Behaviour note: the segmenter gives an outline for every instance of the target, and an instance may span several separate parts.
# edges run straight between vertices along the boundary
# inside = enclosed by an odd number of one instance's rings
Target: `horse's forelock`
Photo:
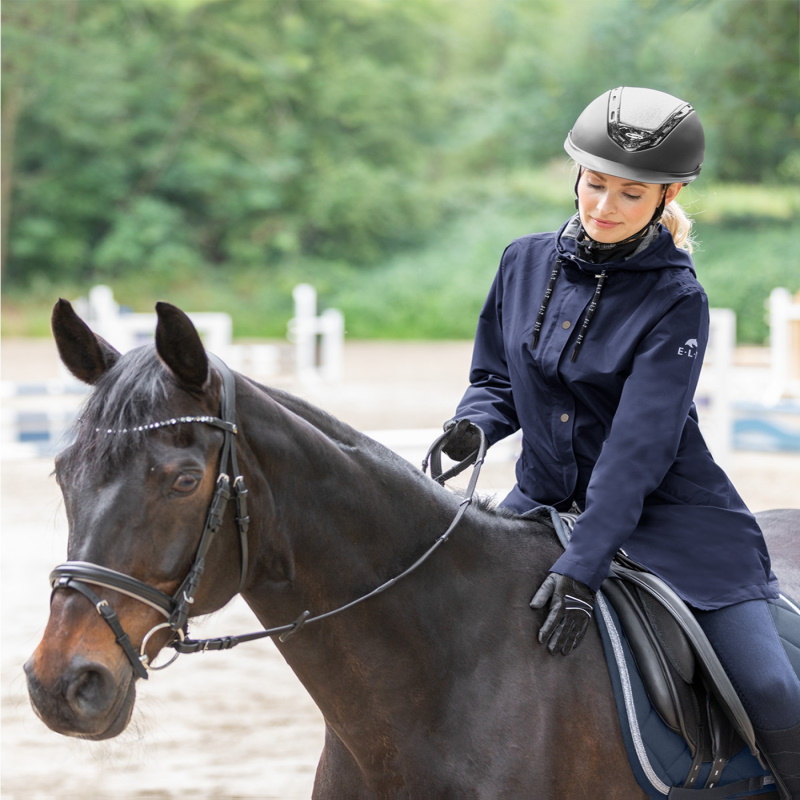
[[[96,384],[72,430],[73,444],[64,455],[76,465],[94,462],[110,467],[117,464],[141,443],[144,433],[134,430],[138,426],[169,417],[168,398],[172,383],[168,372],[156,355],[153,347],[142,347],[128,353],[103,375]]]

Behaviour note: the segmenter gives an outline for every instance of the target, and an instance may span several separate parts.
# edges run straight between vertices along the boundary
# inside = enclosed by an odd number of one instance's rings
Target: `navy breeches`
[[[763,600],[753,600],[711,611],[695,610],[695,614],[738,693],[754,727],[772,731],[789,728],[800,724],[800,682],[791,665],[776,630],[767,602]]]

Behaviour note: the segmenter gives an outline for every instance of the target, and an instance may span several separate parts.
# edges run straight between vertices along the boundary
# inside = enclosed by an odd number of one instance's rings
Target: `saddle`
[[[728,761],[747,744],[754,755],[757,751],[752,726],[725,674],[704,636],[692,636],[696,623],[689,619],[692,613],[681,609],[652,575],[616,563],[611,576],[603,584],[602,591],[616,612],[650,701],[665,725],[687,743],[692,757],[690,770],[683,783],[684,788],[696,788],[703,763],[712,762],[704,788],[713,788]]]
[[[770,792],[762,797],[778,797],[771,790],[773,781],[759,752],[751,722],[728,677],[692,613],[672,590],[658,578],[618,556],[600,592],[615,613],[650,703],[666,727],[685,741],[691,757],[691,764],[680,788],[671,787],[667,795],[672,800],[739,796],[739,792]],[[771,604],[772,614],[790,656],[799,648],[800,616],[791,602],[783,598]],[[733,769],[725,775],[725,786],[719,783],[729,763]],[[742,768],[750,777],[741,779]]]
[[[698,657],[685,632],[671,612],[654,596],[638,585],[626,579],[623,572],[620,577],[606,579],[602,589],[618,616],[651,703],[669,729],[683,737],[689,747],[692,757],[691,767],[684,783],[685,788],[695,788],[703,762],[712,762],[709,781],[720,776],[727,761],[744,747],[743,737],[724,710],[719,698],[723,693],[712,670],[700,668]]]
[[[643,789],[653,798],[712,800],[741,796],[778,797],[771,774],[761,758],[750,719],[722,666],[691,611],[666,583],[619,553],[599,593],[596,615],[615,691],[620,718],[632,766]],[[769,606],[793,665],[800,675],[800,613],[794,604],[784,598]],[[562,544],[570,535],[576,516],[549,511]],[[666,756],[659,751],[667,736]],[[658,720],[645,719],[654,712]],[[679,757],[676,742],[682,744]]]

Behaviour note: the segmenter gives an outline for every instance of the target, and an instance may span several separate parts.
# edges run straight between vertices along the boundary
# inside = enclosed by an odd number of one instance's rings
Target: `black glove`
[[[443,425],[444,432],[451,431],[450,435],[442,447],[442,451],[454,461],[463,461],[479,448],[481,441],[481,433],[479,428],[467,419],[451,419]]]
[[[581,641],[591,621],[595,594],[588,586],[572,578],[556,573],[550,573],[532,599],[530,606],[536,609],[541,608],[550,600],[550,609],[546,621],[539,630],[538,639],[541,644],[547,639],[549,652],[553,654],[559,652],[563,655],[568,655]]]

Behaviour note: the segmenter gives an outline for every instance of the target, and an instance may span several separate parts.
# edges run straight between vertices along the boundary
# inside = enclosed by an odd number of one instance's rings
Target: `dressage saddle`
[[[681,599],[661,580],[620,555],[616,559],[609,577],[603,584],[602,592],[616,612],[652,705],[667,727],[685,739],[692,757],[691,768],[682,786],[692,790],[697,785],[703,763],[712,762],[703,788],[714,787],[729,760],[747,746],[766,768],[756,743],[752,725],[731,683],[698,623]],[[773,605],[773,615],[782,637],[800,655],[800,619],[791,604],[783,600]],[[795,670],[800,666],[795,658]]]

